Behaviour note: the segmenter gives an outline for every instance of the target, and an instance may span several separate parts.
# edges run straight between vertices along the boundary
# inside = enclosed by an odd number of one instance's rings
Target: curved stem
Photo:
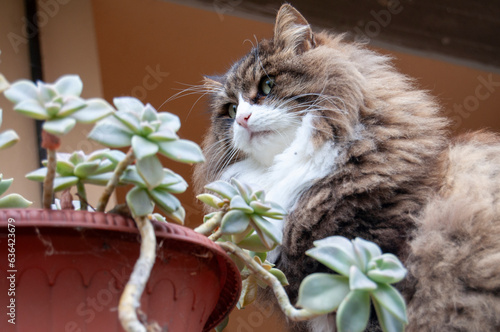
[[[52,149],[46,149],[47,153],[47,172],[46,176],[44,180],[43,189],[43,196],[42,205],[44,209],[51,209],[51,205],[53,200],[53,193],[54,181],[56,170],[57,157],[56,156],[56,150]]]
[[[77,191],[78,196],[80,201],[80,210],[85,211],[89,210],[88,209],[88,205],[85,187],[83,183],[80,181],[78,181],[76,185]]]
[[[225,212],[224,211],[220,211],[216,213],[211,218],[201,225],[194,229],[194,231],[203,235],[207,236],[213,232],[216,228],[220,226],[223,215],[224,216]]]
[[[306,309],[297,309],[291,304],[289,298],[279,280],[275,276],[268,272],[239,247],[233,243],[229,242],[216,243],[222,247],[225,251],[235,255],[237,257],[242,260],[251,272],[259,279],[271,287],[278,301],[279,306],[288,318],[295,321],[299,321],[308,320],[323,315],[321,314],[314,313]]]
[[[155,261],[156,255],[156,238],[153,226],[146,216],[137,217],[133,216],[141,235],[141,244],[140,255],[137,261],[121,296],[119,304],[119,317],[122,327],[128,332],[147,332],[146,328],[139,320],[136,312],[140,305],[140,299]]]
[[[53,200],[54,192],[54,182],[56,171],[57,161],[56,150],[61,146],[61,142],[59,137],[44,130],[42,130],[41,135],[41,147],[47,150],[47,173],[44,180],[43,189],[42,207],[46,209],[51,209],[51,205]]]
[[[223,234],[222,235],[222,230],[219,228],[218,230],[208,237],[210,240],[216,242]]]
[[[100,212],[104,212],[107,204],[111,195],[115,189],[119,182],[120,177],[129,165],[135,160],[135,156],[131,147],[125,157],[117,166],[114,172],[112,178],[108,182],[97,204],[96,211]]]

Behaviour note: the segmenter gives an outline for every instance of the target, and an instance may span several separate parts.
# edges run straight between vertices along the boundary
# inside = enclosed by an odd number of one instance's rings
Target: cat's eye
[[[272,89],[275,85],[275,78],[272,76],[267,76],[267,75],[262,78],[259,88],[261,90],[259,91],[262,95],[266,96],[270,93]]]
[[[234,104],[232,103],[227,106],[228,108],[228,113],[231,118],[235,118],[236,117],[237,109],[237,104]]]

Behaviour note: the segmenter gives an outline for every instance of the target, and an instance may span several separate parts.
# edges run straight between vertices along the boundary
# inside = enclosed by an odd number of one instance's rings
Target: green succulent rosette
[[[114,148],[119,148],[131,146],[137,159],[141,159],[147,157],[155,155],[159,153],[173,160],[186,163],[196,163],[204,161],[204,157],[198,145],[188,140],[180,139],[176,133],[179,129],[181,124],[179,119],[176,115],[166,112],[162,112],[158,113],[149,103],[145,105],[137,99],[132,97],[120,97],[114,99],[114,104],[118,110],[113,115],[98,122],[89,135],[90,138],[106,146]]]
[[[187,182],[179,175],[166,168],[162,168],[160,163],[156,156],[150,156],[138,160],[136,165],[129,166],[120,179],[121,183],[126,184],[133,184],[134,186],[126,196],[126,201],[133,215],[139,216],[152,215],[155,205],[167,216],[171,218],[175,223],[183,224],[185,216],[185,211],[180,202],[173,194],[183,193],[187,188]],[[159,167],[162,172],[157,172]]]
[[[0,198],[0,208],[24,208],[29,206],[33,203],[27,200],[19,194],[10,194]],[[4,149],[13,145],[19,141],[19,138],[17,134],[14,130],[8,130],[0,133],[0,149]],[[3,179],[3,175],[0,173],[0,195],[2,195],[8,190],[12,183],[14,179]],[[0,127],[2,124],[3,115],[2,113],[2,109],[0,109]],[[3,76],[0,75],[0,87],[1,89],[2,80]]]
[[[33,203],[25,199],[25,198],[18,194],[13,193],[0,198],[0,208],[25,208],[31,205]],[[8,190],[12,183],[14,179],[3,179],[3,175],[0,173],[0,195],[2,195]]]
[[[384,332],[403,331],[407,321],[406,305],[402,296],[391,284],[401,281],[405,276],[407,271],[397,257],[390,253],[383,254],[380,248],[374,243],[358,238],[351,241],[343,237],[334,236],[314,242],[315,248],[308,250],[306,254],[339,274],[317,273],[307,276],[301,283],[297,305],[313,312],[326,314],[337,310],[336,321],[338,331],[364,331],[370,316],[370,303],[373,303],[379,321]]]
[[[222,219],[220,227],[223,235],[231,235],[231,240],[241,248],[257,252],[265,252],[273,249],[282,242],[282,229],[281,224],[286,212],[282,207],[275,203],[270,201],[266,201],[265,192],[261,190],[254,191],[250,186],[235,179],[231,179],[231,184],[223,181],[216,181],[205,186],[206,189],[220,195],[220,197],[210,194],[201,194],[196,197],[206,204],[214,208],[219,209],[227,204],[228,210]],[[212,215],[207,215],[205,220],[209,219]]]
[[[57,153],[56,172],[56,176],[54,180],[54,191],[59,191],[64,190],[80,183],[105,186],[111,177],[116,166],[126,156],[123,152],[116,150],[103,149],[95,151],[88,155],[82,151],[78,151],[71,153]],[[47,167],[43,167],[26,175],[27,178],[34,181],[43,182],[47,173]],[[41,163],[46,166],[47,162],[46,160]]]
[[[19,137],[15,131],[13,130],[7,130],[5,131],[0,133],[0,149],[3,149],[9,147],[13,145],[19,141]],[[2,124],[3,113],[2,109],[0,109],[0,128]]]
[[[92,123],[111,114],[114,110],[107,102],[101,99],[97,98],[85,100],[80,97],[83,88],[83,84],[79,76],[75,75],[65,75],[52,84],[46,83],[39,81],[35,84],[27,80],[21,80],[14,83],[4,92],[5,97],[14,104],[14,110],[19,113],[37,120],[44,120],[43,129],[48,132],[54,135],[59,136],[66,134],[75,126],[76,122],[88,123]]]

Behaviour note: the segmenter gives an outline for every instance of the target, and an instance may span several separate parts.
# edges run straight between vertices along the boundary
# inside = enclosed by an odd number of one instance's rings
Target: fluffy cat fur
[[[408,302],[409,325],[406,331],[500,331],[500,139],[491,133],[470,134],[452,141],[446,135],[447,120],[439,115],[439,105],[429,94],[416,88],[411,79],[395,71],[388,58],[368,50],[361,45],[346,42],[342,36],[322,32],[314,33],[305,19],[291,5],[284,5],[277,14],[273,39],[261,41],[223,76],[206,79],[205,88],[211,95],[211,126],[203,144],[207,162],[196,168],[195,182],[199,190],[210,181],[235,177],[265,190],[268,198],[281,204],[289,212],[283,227],[284,241],[274,255],[276,266],[284,271],[290,282],[287,291],[294,302],[302,278],[313,272],[326,271],[325,267],[304,255],[316,240],[336,234],[350,238],[360,237],[377,243],[384,251],[398,255],[410,272],[398,286]],[[335,331],[333,316],[317,318],[309,323],[290,323],[290,331]],[[275,81],[268,95],[262,89],[262,83],[270,79]],[[378,323],[372,318],[367,331],[379,331]],[[237,111],[233,119],[229,114],[233,106]]]

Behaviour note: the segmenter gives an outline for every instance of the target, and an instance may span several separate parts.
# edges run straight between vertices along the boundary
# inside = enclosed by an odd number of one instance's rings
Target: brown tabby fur
[[[313,100],[327,111],[316,111],[314,146],[331,139],[341,148],[336,169],[302,193],[296,205],[287,217],[281,254],[276,264],[291,281],[287,291],[295,300],[300,282],[308,274],[326,269],[303,254],[313,246],[314,240],[338,234],[350,238],[360,237],[378,243],[384,252],[393,252],[402,259],[409,271],[407,279],[398,286],[408,301],[409,325],[406,331],[500,331],[500,141],[496,135],[485,133],[468,134],[452,142],[446,137],[447,120],[439,115],[439,107],[433,98],[425,92],[417,89],[409,78],[395,71],[388,58],[325,32],[313,33],[306,21],[292,6],[284,5],[278,13],[273,39],[262,41],[222,77],[206,80],[206,87],[212,94],[212,124],[203,144],[207,162],[196,169],[195,182],[200,192],[203,185],[218,178],[226,166],[246,156],[237,151],[229,161],[233,119],[229,118],[224,105],[234,101],[238,91],[255,103],[265,102],[258,97],[257,86],[261,77],[267,73],[276,76],[276,98],[283,99],[310,92],[333,97]],[[306,323],[290,323],[290,331],[308,331]],[[379,326],[372,321],[368,330],[377,331]]]

